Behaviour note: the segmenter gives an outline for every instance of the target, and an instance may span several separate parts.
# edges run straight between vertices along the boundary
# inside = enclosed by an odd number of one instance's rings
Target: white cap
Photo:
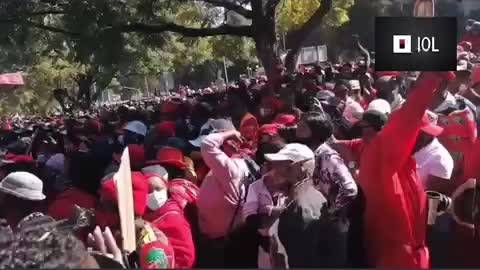
[[[362,107],[359,103],[355,101],[350,101],[352,102],[348,102],[345,108],[343,113],[343,117],[349,122],[353,124],[354,124],[360,120],[361,120],[362,116],[362,115],[364,111]]]
[[[169,176],[167,171],[163,166],[159,165],[151,165],[143,168],[141,170],[143,174],[155,174],[159,176],[161,178],[167,181]]]
[[[26,172],[14,172],[7,175],[0,183],[0,192],[2,192],[25,200],[34,201],[40,201],[45,199],[46,197],[43,193],[43,182],[36,176],[30,173]]]
[[[190,140],[189,143],[196,147],[200,147],[205,137],[212,133],[214,133],[220,131],[225,131],[234,130],[235,128],[233,124],[230,120],[224,119],[210,119],[201,127],[199,136],[194,140]]]
[[[391,107],[389,103],[385,100],[381,99],[377,99],[370,102],[366,111],[376,111],[385,114],[390,114],[391,112]]]
[[[132,122],[128,122],[124,129],[125,130],[138,134],[146,137],[147,129],[146,125],[139,121],[130,121]]]
[[[314,153],[310,148],[305,145],[297,143],[288,144],[284,147],[278,152],[274,154],[265,154],[266,160],[271,161],[291,161],[295,163],[312,159],[314,159]]]
[[[361,89],[360,85],[360,81],[358,80],[349,80],[350,87],[352,90],[356,90]]]

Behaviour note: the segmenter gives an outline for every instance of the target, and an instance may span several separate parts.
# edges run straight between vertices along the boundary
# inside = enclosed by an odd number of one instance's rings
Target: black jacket
[[[326,211],[327,201],[320,191],[315,189],[311,180],[309,180],[296,188],[294,201],[280,216],[278,227],[278,237],[286,252],[286,257],[288,257],[288,267],[293,268],[347,267],[347,239],[348,225],[343,221],[327,216]]]

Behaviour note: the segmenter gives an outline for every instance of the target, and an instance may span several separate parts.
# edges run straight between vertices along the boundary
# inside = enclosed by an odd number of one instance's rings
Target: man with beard
[[[275,209],[279,213],[278,228],[278,234],[274,233],[272,244],[273,254],[284,253],[288,259],[283,265],[274,265],[274,267],[310,268],[331,267],[346,267],[346,234],[339,231],[336,225],[335,218],[327,213],[326,208],[327,200],[315,187],[312,180],[315,164],[314,153],[306,145],[295,143],[287,145],[275,154],[266,154],[265,158],[270,162],[272,170],[271,174],[277,183],[285,183],[285,188],[288,198],[283,207]]]

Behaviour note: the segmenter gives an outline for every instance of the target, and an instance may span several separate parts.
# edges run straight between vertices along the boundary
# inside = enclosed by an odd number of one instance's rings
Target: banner
[[[24,85],[24,81],[22,76],[21,73],[8,73],[6,74],[0,74],[0,85]]]
[[[118,205],[120,217],[123,251],[132,252],[136,250],[136,242],[134,218],[134,213],[133,190],[132,185],[130,164],[128,148],[125,148],[121,157],[121,163],[118,172],[114,175],[114,179],[118,192]]]

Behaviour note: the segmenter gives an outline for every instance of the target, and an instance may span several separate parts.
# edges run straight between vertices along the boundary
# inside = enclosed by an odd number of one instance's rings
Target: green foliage
[[[71,89],[75,84],[74,79],[80,67],[72,64],[61,59],[54,59],[47,57],[42,57],[37,64],[33,65],[24,75],[25,85],[14,91],[1,92],[0,103],[1,113],[11,112],[34,113],[44,114],[49,110],[53,108],[57,105],[53,100],[52,91],[57,88],[62,88]]]
[[[322,0],[304,0],[300,1],[292,0],[282,0],[278,8],[278,27],[279,31],[285,33],[289,31],[298,29],[309,19],[320,6]],[[332,11],[328,13],[325,19],[327,25],[335,27],[341,26],[349,21],[348,13],[348,9],[353,6],[355,0],[339,0],[337,1],[333,1]]]

